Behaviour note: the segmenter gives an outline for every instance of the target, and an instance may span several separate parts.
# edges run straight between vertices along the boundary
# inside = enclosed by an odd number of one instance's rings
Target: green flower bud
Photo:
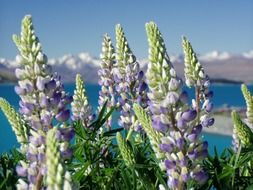
[[[9,122],[10,123],[12,128],[16,135],[17,139],[18,142],[21,143],[22,147],[26,142],[27,144],[28,138],[28,126],[27,124],[21,115],[17,112],[15,110],[5,99],[1,98],[0,99],[0,107],[7,118]]]
[[[247,120],[250,125],[253,125],[253,98],[251,94],[250,93],[250,92],[245,84],[242,84],[241,86],[241,90],[245,99],[247,107],[246,116],[247,116]]]
[[[126,165],[127,166],[129,167],[133,165],[134,163],[135,165],[135,159],[133,153],[130,148],[125,141],[119,132],[117,132],[116,137],[119,149],[120,149],[120,152],[124,161]]]
[[[89,118],[92,114],[92,109],[90,105],[89,104],[83,80],[82,81],[81,76],[82,75],[78,74],[76,76],[76,88],[74,92],[73,101],[71,104],[71,106],[73,114],[73,119],[75,120],[79,120],[85,121],[89,123]]]
[[[184,61],[185,65],[185,70],[184,68],[185,73],[186,85],[190,87],[196,84],[198,84],[198,81],[206,78],[204,70],[202,66],[199,62],[197,56],[192,47],[192,46],[185,36],[184,38],[183,36],[182,43],[183,49],[185,57]]]
[[[164,154],[165,153],[161,152],[159,145],[161,142],[160,143],[161,134],[156,131],[155,130],[152,126],[151,118],[148,115],[142,107],[137,104],[134,104],[134,111],[137,117],[139,122],[141,123],[142,127],[145,131],[146,132],[151,144],[153,149],[156,154],[157,158],[161,158],[160,159],[164,158]]]
[[[242,121],[239,115],[236,111],[232,111],[231,115],[233,120],[234,126],[234,133],[244,146],[252,145],[253,141],[253,134],[249,127]]]
[[[149,59],[150,63],[148,66],[147,74],[146,75],[149,87],[154,96],[148,96],[153,100],[155,100],[159,102],[163,100],[165,97],[168,91],[168,85],[172,77],[170,73],[172,72],[170,72],[173,67],[170,61],[168,54],[167,55],[165,44],[161,34],[156,24],[152,22],[146,24],[146,28],[149,45]]]
[[[120,74],[124,75],[126,72],[126,66],[135,62],[136,60],[136,59],[131,50],[129,46],[126,38],[122,26],[118,24],[115,29],[116,33],[116,49],[117,51],[116,56],[117,62],[117,66],[119,70]]]

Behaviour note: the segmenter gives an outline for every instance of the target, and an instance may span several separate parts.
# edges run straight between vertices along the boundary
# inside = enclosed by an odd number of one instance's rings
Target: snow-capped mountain
[[[198,55],[199,60],[202,64],[206,72],[211,78],[220,79],[224,79],[237,81],[241,81],[249,83],[253,83],[253,50],[239,54],[231,54],[227,52],[221,52],[215,51],[201,55]],[[52,58],[48,60],[48,63],[53,66],[53,70],[58,72],[62,77],[65,82],[73,82],[75,79],[75,75],[78,73],[82,74],[84,78],[86,83],[97,83],[98,79],[97,72],[100,66],[100,59],[89,54],[89,53],[84,52],[77,55],[68,54],[58,58]],[[2,73],[8,73],[7,76],[12,75],[11,78],[13,78],[15,68],[19,66],[17,61],[0,58],[0,83],[2,76],[2,80],[7,75]],[[170,55],[170,59],[180,77],[183,77],[184,61],[184,55]],[[144,70],[147,68],[148,58],[139,60],[141,66]]]
[[[87,83],[97,83],[98,78],[97,77],[97,72],[99,68],[100,60],[97,58],[92,56],[88,53],[81,53],[77,55],[70,55],[72,54],[65,55],[59,58],[53,59],[49,59],[48,64],[52,65],[53,71],[57,72],[61,75],[63,80],[67,82],[73,82],[75,79],[75,75],[78,73],[83,75],[84,79]]]
[[[205,61],[208,62],[216,60],[220,60],[220,61],[229,59],[234,56],[236,55],[231,55],[227,52],[223,52],[213,51],[212,52],[202,55],[199,56],[199,60],[201,61]]]

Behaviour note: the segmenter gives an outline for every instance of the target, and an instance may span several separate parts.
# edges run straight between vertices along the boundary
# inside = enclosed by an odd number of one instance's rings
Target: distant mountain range
[[[226,52],[222,52],[214,51],[206,54],[200,55],[198,57],[206,72],[214,82],[238,82],[253,83],[253,50],[248,52],[240,54],[231,54]],[[62,77],[65,82],[73,82],[75,79],[75,75],[78,73],[82,74],[84,78],[86,83],[97,83],[98,79],[97,72],[100,66],[100,59],[91,55],[85,52],[77,55],[68,54],[58,58],[53,58],[48,61],[50,65],[52,65],[54,71],[57,71]],[[0,57],[0,82],[11,82],[15,81],[14,70],[19,66],[15,60],[8,60]],[[170,55],[171,61],[180,77],[183,77],[184,59],[183,55]],[[140,59],[139,62],[144,71],[147,67],[148,59]]]

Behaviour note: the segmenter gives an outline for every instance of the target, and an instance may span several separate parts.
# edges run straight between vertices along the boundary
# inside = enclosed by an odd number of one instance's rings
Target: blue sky
[[[169,55],[182,53],[181,46],[181,36],[185,35],[189,38],[197,52],[204,53],[216,50],[237,53],[253,50],[253,1],[249,0],[240,1],[230,0],[197,0],[187,1],[180,0],[176,1],[154,0],[130,0],[126,1],[114,0],[75,0],[71,1],[49,0],[0,0],[0,56],[11,59],[15,57],[17,51],[15,46],[11,39],[12,33],[20,34],[20,22],[24,15],[32,14],[36,32],[39,37],[43,47],[44,52],[50,57],[58,57],[68,53],[77,54],[81,52],[89,52],[96,57],[100,54],[102,37],[104,33],[108,33],[115,42],[114,28],[117,23],[122,24],[131,47],[133,51],[138,58],[142,58],[147,57],[147,46],[146,34],[144,26],[147,21],[155,21],[158,25],[164,37]]]

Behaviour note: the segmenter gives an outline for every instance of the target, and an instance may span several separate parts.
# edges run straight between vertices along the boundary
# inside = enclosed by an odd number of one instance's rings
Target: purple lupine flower
[[[18,86],[15,86],[14,88],[17,95],[23,95],[27,92],[26,91],[25,89]]]
[[[213,103],[208,103],[206,107],[205,108],[206,113],[207,112],[211,112],[213,108]]]
[[[206,119],[202,121],[202,125],[205,127],[209,127],[213,125],[215,120],[214,118],[206,118]]]
[[[196,110],[189,110],[185,111],[182,115],[182,119],[186,121],[187,122],[189,122],[195,119],[197,115],[197,114]]]
[[[196,133],[191,133],[193,134],[189,134],[187,137],[187,139],[191,142],[195,142],[197,140],[198,136]]]
[[[118,24],[116,27],[116,63],[116,67],[113,72],[116,84],[116,89],[118,97],[118,104],[121,116],[120,115],[120,120],[119,124],[123,127],[127,129],[131,128],[131,130],[139,131],[140,125],[135,116],[133,109],[133,103],[137,103],[144,108],[148,107],[147,106],[147,93],[148,87],[144,79],[144,72],[140,70],[140,66],[131,50],[129,46],[122,27]]]
[[[61,111],[57,114],[55,118],[59,121],[62,122],[64,122],[68,120],[70,116],[70,111],[68,110],[63,110]]]
[[[166,132],[167,131],[169,126],[168,125],[163,123],[159,120],[154,120],[152,124],[153,128],[160,132]]]
[[[51,80],[47,83],[45,84],[45,88],[49,90],[52,90],[56,88],[56,82],[53,78],[53,80]]]
[[[56,134],[57,138],[62,141],[69,141],[74,137],[75,133],[73,128],[59,128]]]
[[[116,90],[115,81],[118,80],[114,74],[115,62],[115,51],[110,38],[107,34],[104,37],[102,45],[101,61],[101,67],[98,71],[98,74],[100,78],[99,80],[99,84],[101,87],[101,89],[99,93],[99,107],[98,111],[100,111],[102,107],[105,103],[107,100],[107,110],[112,109],[116,104],[116,97],[117,95]],[[112,118],[110,117],[106,122],[106,126],[110,129],[112,124]]]
[[[73,150],[69,148],[63,151],[61,151],[61,156],[65,159],[70,159],[71,158],[73,154]]]
[[[208,178],[208,175],[203,171],[201,170],[197,172],[192,174],[194,179],[200,183],[198,184],[202,184],[205,183]]]
[[[27,176],[27,169],[20,165],[17,165],[16,167],[16,171],[18,175],[18,176],[25,177]]]
[[[45,136],[47,132],[54,125],[57,119],[60,124],[69,118],[69,111],[67,107],[70,102],[69,97],[65,92],[59,76],[57,73],[53,73],[49,65],[47,65],[47,57],[43,53],[38,39],[35,35],[31,18],[30,16],[26,16],[23,21],[23,25],[21,35],[21,37],[15,36],[14,40],[20,52],[20,59],[22,59],[21,68],[16,69],[15,73],[18,79],[19,79],[18,84],[15,88],[16,93],[20,96],[21,100],[19,103],[20,107],[20,112],[23,114],[24,118],[31,128],[29,131],[29,136],[28,138],[29,142],[27,147],[26,158],[28,162],[26,167],[27,171],[27,184],[22,182],[21,186],[27,186],[31,189],[35,189],[37,181],[43,180],[43,175],[38,174],[45,167],[45,149],[47,145],[45,141]],[[22,169],[18,167],[16,171],[21,173]],[[42,190],[45,187],[41,186]],[[24,47],[26,47],[24,51]]]
[[[161,144],[160,145],[160,149],[161,151],[170,153],[173,149],[173,148],[172,144],[167,144],[163,143]]]
[[[175,161],[165,160],[164,162],[166,167],[168,170],[175,169],[176,167],[176,162]]]
[[[200,136],[202,129],[203,122],[205,121],[208,125],[214,122],[205,115],[209,115],[212,109],[212,104],[209,97],[212,97],[212,92],[208,92],[209,83],[208,78],[204,76],[203,69],[197,70],[196,73],[199,72],[199,76],[197,80],[191,77],[187,78],[186,83],[190,86],[195,85],[199,87],[198,95],[198,99],[193,101],[193,105],[188,107],[188,96],[185,91],[181,92],[181,81],[177,77],[175,70],[170,62],[161,34],[157,27],[154,23],[148,23],[146,26],[150,48],[149,55],[150,64],[148,64],[147,79],[150,91],[148,94],[149,100],[149,108],[151,112],[153,127],[161,137],[160,151],[169,153],[163,155],[159,158],[163,164],[161,164],[161,170],[165,168],[168,178],[167,184],[170,189],[185,189],[189,180],[204,180],[205,178],[204,174],[200,173],[201,169],[197,163],[208,155],[207,147],[207,143],[202,143]],[[186,74],[196,70],[186,67]],[[196,63],[196,68],[200,68],[199,63]],[[200,109],[200,104],[203,104],[203,110]],[[200,168],[197,170],[194,168]]]
[[[181,129],[185,128],[187,125],[187,123],[184,119],[180,118],[177,122],[177,126]]]
[[[181,93],[179,98],[181,102],[186,104],[188,101],[188,93],[185,91],[184,91]]]

